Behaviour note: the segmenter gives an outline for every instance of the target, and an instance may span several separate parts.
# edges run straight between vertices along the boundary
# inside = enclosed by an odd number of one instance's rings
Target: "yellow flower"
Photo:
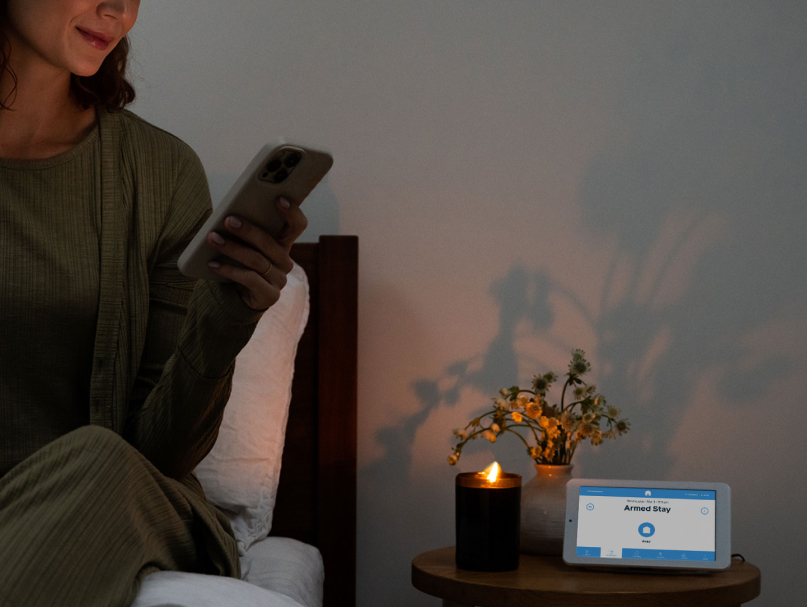
[[[530,447],[529,450],[529,455],[534,459],[540,457],[541,452],[538,448],[534,447]]]
[[[541,411],[541,407],[533,402],[527,404],[525,412],[527,416],[534,420],[540,419]]]
[[[483,437],[487,439],[492,443],[496,443],[496,437],[495,433],[490,430],[485,430],[482,434]]]
[[[499,433],[501,430],[499,425],[495,423],[494,423],[490,426],[490,430],[491,430],[496,433]]]
[[[538,421],[539,426],[543,428],[548,428],[550,424],[549,420],[550,419],[545,416],[540,416],[540,418]]]
[[[453,432],[456,438],[460,439],[461,440],[465,440],[468,436],[467,432],[463,429],[454,429]]]
[[[521,413],[513,411],[511,414],[512,419],[517,423],[521,423],[523,419],[523,417]]]
[[[447,458],[450,465],[456,465],[458,460],[458,457],[456,453],[454,453]]]
[[[590,412],[583,415],[582,419],[584,423],[589,423],[593,422],[596,416],[593,412]]]

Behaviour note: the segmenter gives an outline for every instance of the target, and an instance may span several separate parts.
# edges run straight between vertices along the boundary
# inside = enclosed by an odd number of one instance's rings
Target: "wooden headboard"
[[[325,570],[324,607],[355,607],[356,572],[356,479],[358,238],[354,236],[321,236],[318,243],[295,243],[290,256],[307,272],[310,288],[310,310],[309,319],[297,351],[290,409],[276,505],[274,511],[271,535],[293,538],[317,546],[323,557]]]

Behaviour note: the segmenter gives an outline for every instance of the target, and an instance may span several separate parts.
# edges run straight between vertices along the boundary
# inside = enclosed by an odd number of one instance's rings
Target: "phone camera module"
[[[278,150],[272,158],[270,158],[260,175],[260,180],[275,184],[280,183],[288,179],[289,175],[299,166],[303,159],[304,155],[303,151],[295,148],[288,147]]]
[[[302,157],[300,153],[295,151],[291,151],[286,157],[283,163],[286,168],[292,168],[296,166],[300,161]]]
[[[274,173],[271,179],[272,183],[279,183],[285,180],[288,176],[288,172],[284,169],[281,169]]]

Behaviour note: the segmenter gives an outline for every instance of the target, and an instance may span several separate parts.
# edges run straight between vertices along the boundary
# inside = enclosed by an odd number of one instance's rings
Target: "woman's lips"
[[[99,50],[104,51],[109,47],[109,42],[99,37],[77,28],[86,41]]]

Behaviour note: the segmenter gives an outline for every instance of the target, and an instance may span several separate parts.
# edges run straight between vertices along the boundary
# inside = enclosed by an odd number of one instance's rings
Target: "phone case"
[[[222,255],[207,244],[206,235],[215,230],[228,239],[235,236],[223,225],[227,216],[236,215],[264,228],[274,237],[278,236],[286,223],[275,204],[277,197],[284,196],[294,204],[301,204],[334,164],[332,157],[327,151],[287,141],[283,137],[274,140],[262,148],[245,169],[179,258],[177,264],[183,274],[190,277],[223,282],[229,281],[210,270],[208,262],[215,259],[236,265],[240,264]]]

